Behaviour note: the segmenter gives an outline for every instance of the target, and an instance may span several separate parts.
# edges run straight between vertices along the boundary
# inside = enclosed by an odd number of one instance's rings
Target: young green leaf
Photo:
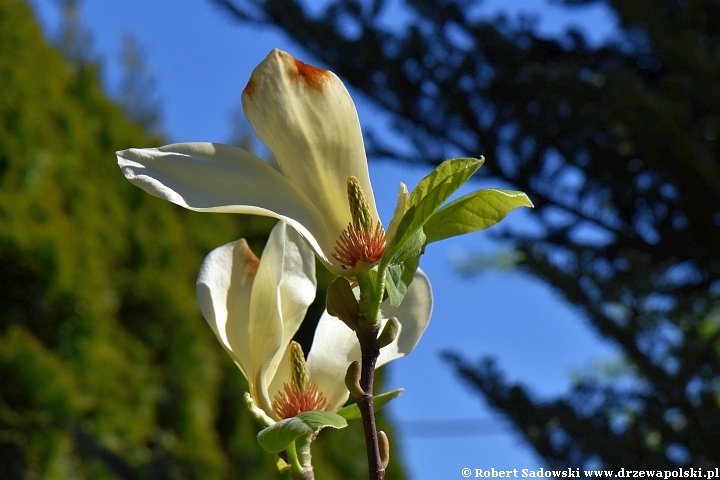
[[[427,238],[427,244],[454,236],[485,229],[497,223],[513,210],[519,207],[533,207],[532,203],[524,193],[516,191],[489,189],[485,189],[468,194],[448,204],[435,212],[425,223],[423,229]]]
[[[306,435],[312,435],[312,429],[296,417],[292,417],[280,421],[260,431],[257,436],[258,442],[263,449],[270,453],[278,453],[286,449],[288,445],[301,436]]]
[[[402,263],[409,259],[422,254],[427,241],[423,230],[419,229],[401,246],[395,251],[390,263],[395,264]]]
[[[393,216],[388,226],[386,234],[386,240],[388,245],[394,245],[395,235],[397,231],[397,228],[406,210],[406,205],[409,197],[409,193],[405,184],[400,181],[397,202],[393,214]]]
[[[419,264],[420,255],[419,253],[414,257],[410,258],[401,263],[391,264],[388,268],[385,278],[389,299],[392,306],[399,306],[407,292],[408,287],[412,281]]]
[[[450,179],[455,178],[458,187],[461,185],[481,167],[484,162],[484,156],[479,159],[471,158],[458,158],[446,160],[442,163],[432,172],[423,178],[416,186],[411,193],[406,203],[406,210],[411,206],[416,205],[438,187],[444,184]],[[453,192],[457,189],[456,187]]]
[[[309,427],[313,430],[313,434],[317,433],[322,429],[326,427],[330,427],[338,429],[341,429],[347,426],[346,420],[342,417],[335,413],[323,411],[308,411],[300,414],[295,417],[300,419]]]
[[[399,224],[393,245],[389,246],[393,254],[419,230],[427,220],[449,197],[477,171],[483,163],[485,159],[457,158],[442,163],[435,170],[420,181],[408,198],[405,207],[405,212]]]
[[[301,436],[315,434],[324,427],[342,428],[346,427],[347,423],[346,419],[339,415],[334,413],[321,411],[313,411],[309,412],[305,412],[293,417],[279,421],[259,432],[257,436],[258,442],[263,449],[270,453],[278,453],[284,450],[294,441]]]
[[[401,395],[405,389],[401,388],[373,396],[373,405],[376,412],[379,410],[391,400]],[[337,414],[348,420],[352,420],[361,418],[361,414],[357,404],[352,404],[338,410]]]

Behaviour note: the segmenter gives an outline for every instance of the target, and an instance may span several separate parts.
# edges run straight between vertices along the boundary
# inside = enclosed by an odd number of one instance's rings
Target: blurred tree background
[[[138,45],[128,38],[123,61],[126,70],[117,101],[110,100],[101,87],[99,63],[91,58],[91,42],[78,21],[76,1],[64,1],[65,25],[53,46],[44,38],[29,5],[21,0],[0,0],[0,351],[0,477],[4,479],[279,479],[273,457],[261,450],[254,439],[258,427],[245,412],[240,398],[247,387],[238,369],[220,347],[196,306],[194,283],[201,260],[211,249],[243,236],[259,256],[274,221],[266,218],[222,215],[199,215],[150,196],[126,181],[116,165],[116,149],[162,145],[159,104]],[[361,425],[353,422],[346,431],[322,433],[314,449],[317,478],[366,478]],[[308,349],[314,323],[322,311],[328,275],[320,272],[320,291],[300,340]],[[405,478],[397,461],[393,460],[389,478]]]
[[[444,356],[460,377],[508,420],[527,443],[554,468],[571,467],[639,468],[710,467],[720,465],[720,253],[720,163],[718,159],[720,124],[720,4],[713,0],[555,0],[569,9],[602,3],[616,14],[620,24],[613,40],[593,47],[580,31],[570,30],[555,38],[541,38],[529,19],[483,18],[472,0],[332,0],[310,13],[301,0],[210,0],[240,22],[277,27],[392,116],[396,141],[391,145],[366,130],[371,157],[435,165],[455,155],[488,156],[482,175],[528,193],[536,206],[527,228],[492,231],[517,249],[520,270],[549,283],[599,335],[616,345],[622,358],[610,362],[604,372],[584,374],[563,397],[537,399],[526,385],[510,383],[492,359],[467,359],[448,351]]]

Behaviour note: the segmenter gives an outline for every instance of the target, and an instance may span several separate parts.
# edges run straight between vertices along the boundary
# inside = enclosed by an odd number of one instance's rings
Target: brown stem
[[[361,367],[360,386],[365,394],[355,399],[361,413],[365,435],[370,480],[383,480],[385,476],[385,468],[382,463],[380,453],[373,404],[373,385],[376,362],[379,355],[379,349],[377,343],[377,327],[372,327],[360,325],[356,332],[361,348],[362,360]]]

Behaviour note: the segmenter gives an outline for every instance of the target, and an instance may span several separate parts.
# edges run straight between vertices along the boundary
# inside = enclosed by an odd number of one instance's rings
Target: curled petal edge
[[[233,146],[213,143],[179,143],[158,148],[138,149],[129,149],[117,152],[118,164],[127,180],[150,194],[194,211],[203,212],[235,213],[267,216],[279,219],[294,228],[310,245],[318,257],[330,270],[339,275],[348,275],[329,254],[335,250],[336,234],[329,232],[322,215],[304,194],[290,181],[268,164],[250,153]]]

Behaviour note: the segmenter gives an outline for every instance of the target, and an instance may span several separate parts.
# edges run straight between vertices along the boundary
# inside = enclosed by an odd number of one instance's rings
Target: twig
[[[357,334],[361,348],[362,356],[360,386],[364,394],[356,399],[357,404],[361,414],[364,428],[370,480],[383,480],[385,476],[385,470],[380,455],[373,403],[373,387],[376,362],[379,355],[379,349],[377,345],[377,325],[366,325],[358,327]]]

